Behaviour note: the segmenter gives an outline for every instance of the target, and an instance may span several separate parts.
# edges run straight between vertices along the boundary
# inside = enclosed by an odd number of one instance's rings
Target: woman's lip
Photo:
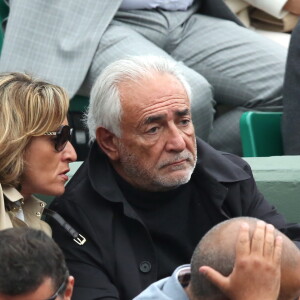
[[[65,170],[58,175],[63,175],[67,174],[70,170],[71,169],[67,169]]]
[[[69,177],[65,174],[61,173],[63,174],[60,174],[61,178],[65,181],[68,181]]]

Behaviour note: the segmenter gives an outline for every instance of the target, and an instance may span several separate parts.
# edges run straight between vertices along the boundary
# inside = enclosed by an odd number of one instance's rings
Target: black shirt
[[[158,269],[158,279],[169,276],[172,271],[181,264],[185,264],[190,262],[192,252],[202,236],[216,223],[224,219],[221,215],[217,222],[215,216],[213,217],[208,214],[212,209],[203,207],[207,201],[200,201],[204,197],[208,197],[202,189],[196,188],[195,182],[192,179],[190,182],[170,191],[160,192],[153,192],[138,190],[132,186],[115,173],[116,180],[124,196],[139,216],[151,235],[157,259]]]

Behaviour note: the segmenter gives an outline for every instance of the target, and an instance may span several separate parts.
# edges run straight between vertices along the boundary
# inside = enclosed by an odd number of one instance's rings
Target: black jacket
[[[81,246],[77,244],[59,227],[52,224],[54,238],[63,249],[71,272],[75,277],[75,289],[73,299],[78,300],[101,299],[131,299],[153,282],[157,280],[157,264],[152,240],[146,227],[123,196],[115,181],[111,167],[108,160],[95,143],[92,148],[89,156],[68,184],[64,195],[54,200],[51,208],[59,213],[81,234],[87,239],[86,243]],[[264,198],[257,188],[248,164],[237,156],[217,151],[201,140],[197,140],[198,150],[198,161],[194,172],[192,176],[200,190],[204,188],[207,198],[200,201],[210,201],[215,208],[215,214],[222,215],[224,220],[237,216],[253,216],[273,224],[293,239],[300,241],[300,225],[287,225],[283,217]]]
[[[284,145],[284,153],[287,155],[300,155],[300,141],[299,137],[300,127],[300,121],[299,117],[300,111],[300,88],[299,84],[300,72],[300,20],[297,25],[294,29],[292,33],[288,52],[283,89],[283,107],[282,130],[282,134]]]

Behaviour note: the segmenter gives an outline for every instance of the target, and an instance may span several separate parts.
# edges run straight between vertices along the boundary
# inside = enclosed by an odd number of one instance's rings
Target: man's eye
[[[183,121],[182,119],[180,123],[185,126],[189,124],[190,122],[190,120],[188,119],[184,119]]]
[[[146,132],[152,134],[157,133],[157,132],[159,129],[159,127],[155,126],[157,127],[153,127]]]

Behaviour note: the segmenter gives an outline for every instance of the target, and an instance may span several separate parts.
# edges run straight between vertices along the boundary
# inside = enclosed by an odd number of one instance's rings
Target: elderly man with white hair
[[[229,218],[246,215],[255,217],[265,220],[284,232],[300,246],[300,226],[296,224],[287,224],[284,218],[264,198],[257,188],[248,164],[240,158],[232,154],[217,151],[200,139],[196,138],[191,115],[191,93],[190,88],[177,63],[161,57],[138,56],[116,61],[105,69],[98,79],[92,91],[87,121],[93,143],[88,157],[66,187],[66,193],[54,201],[52,207],[86,238],[84,245],[78,245],[53,223],[53,236],[65,253],[67,262],[71,272],[76,278],[73,299],[117,299],[130,300],[153,282],[170,275],[177,266],[189,261],[195,247],[203,235],[216,224]]]

